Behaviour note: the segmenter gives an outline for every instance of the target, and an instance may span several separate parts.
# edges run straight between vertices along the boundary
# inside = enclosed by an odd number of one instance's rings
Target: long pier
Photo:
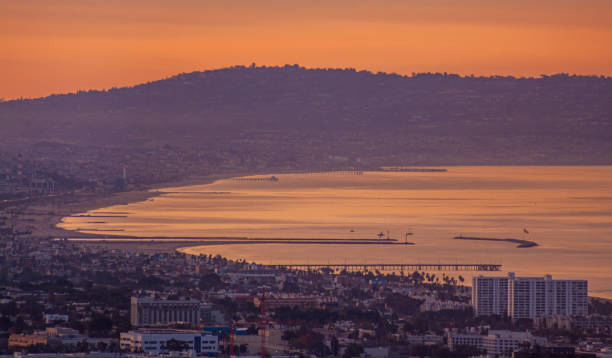
[[[276,269],[287,269],[316,270],[325,269],[353,271],[368,271],[372,270],[385,271],[501,271],[502,264],[402,264],[370,264],[350,263],[348,264],[289,264],[267,265],[261,265],[267,268]]]

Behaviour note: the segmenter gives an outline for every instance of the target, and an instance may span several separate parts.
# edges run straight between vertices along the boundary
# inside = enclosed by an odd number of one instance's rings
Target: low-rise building
[[[156,326],[178,323],[187,323],[193,325],[199,324],[200,318],[200,301],[196,300],[162,300],[149,297],[131,297],[131,312],[130,321],[132,325],[137,327]]]
[[[288,297],[266,297],[265,299],[266,307],[270,308],[270,309],[284,306],[291,307],[318,307],[320,303],[320,299],[318,297],[308,296],[290,296]],[[261,299],[258,297],[254,297],[253,302],[255,306],[259,307],[261,303]]]
[[[183,346],[184,350],[193,351],[198,353],[212,354],[218,352],[218,337],[213,335],[205,334],[199,331],[175,330],[166,329],[160,330],[139,330],[120,333],[120,348],[132,352],[140,352],[156,354],[174,350],[171,341]]]
[[[491,357],[502,356],[511,356],[512,352],[519,349],[521,344],[528,343],[530,347],[536,344],[542,346],[546,345],[548,341],[544,338],[535,336],[528,332],[517,332],[505,330],[490,330],[487,336],[483,336],[481,349],[485,349],[487,356]]]
[[[458,346],[471,346],[485,351],[488,357],[505,356],[511,356],[512,352],[519,349],[522,344],[526,343],[530,346],[538,345],[543,346],[547,345],[547,340],[542,337],[533,336],[530,332],[520,332],[505,330],[490,330],[487,334],[483,335],[473,332],[465,333],[461,333],[454,331],[448,332],[448,343],[450,351],[455,351]]]
[[[276,355],[290,352],[288,341],[282,339],[283,330],[269,328],[265,330],[266,339],[266,351],[272,355]],[[246,354],[253,355],[260,354],[262,339],[261,340],[262,330],[260,329],[257,335],[239,334],[235,334],[234,343],[237,346],[246,346]]]
[[[66,345],[71,344],[76,344],[82,341],[87,341],[88,337],[80,334],[79,331],[68,327],[47,327],[44,333],[51,339],[55,340],[59,340],[62,344]]]
[[[45,314],[44,316],[45,324],[49,324],[60,321],[61,322],[68,322],[69,318],[69,316],[64,314]]]
[[[12,334],[9,336],[8,345],[10,347],[27,347],[39,345],[44,345],[48,344],[48,338],[46,335],[36,334]]]
[[[448,344],[450,351],[455,351],[458,346],[470,346],[478,348],[482,347],[482,343],[483,335],[476,333],[462,333],[453,331],[449,331],[447,336],[448,340]]]
[[[406,341],[411,345],[431,345],[442,344],[443,340],[443,336],[433,335],[406,335]]]

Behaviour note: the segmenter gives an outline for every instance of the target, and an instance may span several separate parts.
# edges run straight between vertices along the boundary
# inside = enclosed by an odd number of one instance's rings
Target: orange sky
[[[84,89],[130,85],[166,77],[174,74],[255,62],[262,65],[300,64],[309,67],[343,67],[409,74],[413,72],[444,72],[466,74],[507,74],[525,76],[563,72],[612,75],[612,0],[367,0],[173,0],[98,0],[18,1],[0,0],[0,98],[35,97]]]

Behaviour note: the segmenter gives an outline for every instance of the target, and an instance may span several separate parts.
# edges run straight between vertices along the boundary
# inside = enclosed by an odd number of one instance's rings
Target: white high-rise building
[[[476,315],[490,315],[494,314],[507,315],[515,319],[531,319],[537,317],[556,315],[586,315],[588,311],[587,299],[588,291],[588,284],[586,280],[553,280],[549,274],[544,277],[515,277],[514,273],[509,273],[508,277],[486,277],[482,276],[474,277],[472,289],[472,303]]]
[[[573,315],[586,315],[588,312],[587,298],[588,294],[588,284],[586,280],[553,280],[549,274],[544,277],[520,277],[514,278],[508,281],[508,315],[514,319],[532,318],[545,316],[560,315],[570,316]]]
[[[473,277],[472,294],[472,305],[477,316],[486,315],[495,315],[506,316],[508,313],[508,281],[509,277],[490,277],[479,276]]]

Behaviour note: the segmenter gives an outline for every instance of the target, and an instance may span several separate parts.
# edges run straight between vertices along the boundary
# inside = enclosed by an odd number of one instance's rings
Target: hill
[[[131,87],[59,95],[0,103],[0,139],[3,152],[21,151],[50,165],[59,166],[77,153],[83,165],[70,171],[120,167],[122,162],[164,168],[172,161],[183,164],[175,175],[184,176],[204,168],[234,166],[246,169],[309,168],[341,166],[491,164],[612,164],[612,78],[560,75],[533,78],[495,77],[465,77],[443,74],[417,74],[409,76],[342,69],[307,69],[297,66],[271,67],[239,67],[189,73]]]

